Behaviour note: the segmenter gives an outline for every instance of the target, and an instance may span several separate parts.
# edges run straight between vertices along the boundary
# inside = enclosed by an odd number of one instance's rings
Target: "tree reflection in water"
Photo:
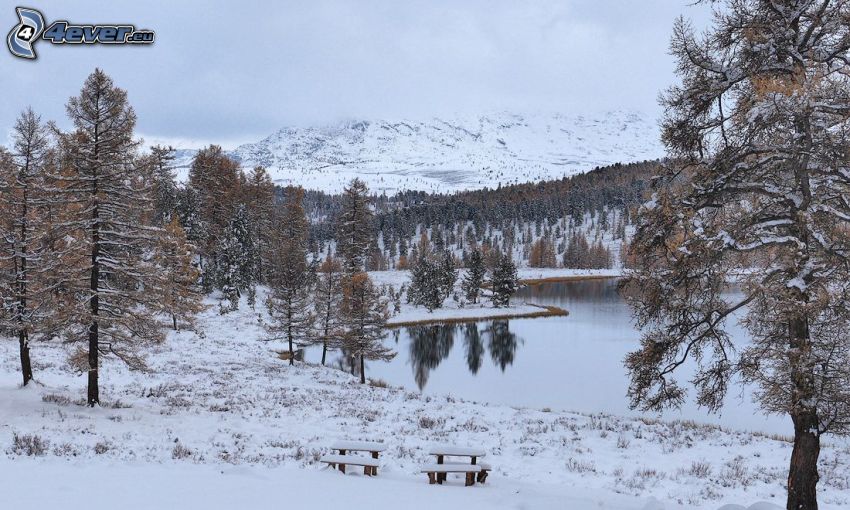
[[[406,328],[410,343],[410,362],[413,368],[415,381],[421,391],[426,386],[430,372],[438,367],[442,361],[448,357],[453,346],[455,334],[458,330],[463,333],[466,361],[470,373],[477,374],[482,366],[485,350],[482,333],[487,336],[491,360],[503,371],[514,362],[517,346],[522,340],[509,330],[509,321],[493,321],[483,331],[479,330],[478,324],[470,323],[463,326],[457,326],[452,324],[416,326]]]
[[[414,378],[420,390],[424,389],[431,370],[435,369],[449,354],[453,345],[456,325],[443,325],[414,326],[407,329],[410,340],[410,361],[414,369]]]
[[[495,364],[504,372],[507,366],[512,365],[515,357],[517,346],[519,340],[517,336],[509,330],[509,321],[493,321],[488,329],[485,330],[489,337],[489,345],[490,355]]]
[[[484,346],[476,323],[470,323],[465,325],[464,330],[464,342],[466,349],[466,359],[469,370],[473,375],[477,373],[482,365],[484,352]]]

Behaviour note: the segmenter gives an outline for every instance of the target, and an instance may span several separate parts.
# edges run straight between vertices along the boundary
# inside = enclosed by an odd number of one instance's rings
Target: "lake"
[[[386,342],[396,348],[398,354],[393,361],[367,363],[367,377],[385,380],[390,384],[430,394],[449,394],[466,399],[521,407],[546,408],[592,413],[601,411],[621,415],[690,419],[731,428],[792,434],[790,418],[779,416],[764,417],[752,402],[749,389],[731,387],[721,414],[712,415],[689,402],[679,411],[669,411],[660,415],[629,410],[626,395],[628,380],[622,361],[628,352],[638,347],[640,333],[632,326],[630,309],[618,294],[614,278],[570,282],[548,283],[522,288],[513,299],[539,304],[555,305],[568,310],[570,316],[502,321],[483,321],[476,324],[425,326],[398,329],[389,332]],[[747,336],[737,324],[730,324],[730,332],[738,345],[747,343]],[[307,352],[308,361],[317,361],[317,355],[313,349]]]

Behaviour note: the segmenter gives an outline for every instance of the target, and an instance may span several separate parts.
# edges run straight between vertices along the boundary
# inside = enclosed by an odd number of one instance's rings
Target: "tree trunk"
[[[365,368],[364,357],[361,353],[360,358],[360,374],[361,384],[365,384],[366,381],[365,376]]]
[[[28,335],[24,330],[19,331],[20,351],[20,356],[23,380],[23,386],[26,386],[33,377],[30,356],[28,341]]]
[[[791,414],[795,433],[787,486],[787,510],[818,510],[816,487],[818,480],[817,464],[820,450],[819,423],[817,412],[812,403],[816,394],[814,375],[809,360],[811,349],[809,324],[805,315],[791,319],[789,323],[791,382],[793,383],[792,406]],[[809,296],[802,295],[801,300],[804,304]]]
[[[327,346],[327,341],[324,341],[323,344],[322,356],[321,361],[322,366],[325,366],[326,362]]]
[[[90,303],[91,319],[88,338],[89,344],[88,360],[89,364],[88,379],[88,405],[92,407],[99,403],[98,371],[99,367],[99,326],[98,322],[99,306],[99,268],[100,242],[99,227],[98,184],[96,172],[92,184],[92,197],[95,203],[92,212],[92,240],[90,286]],[[96,129],[95,134],[95,160],[99,156],[97,147],[98,135]]]
[[[173,328],[176,331],[178,331],[178,329],[176,315],[172,314]]]
[[[791,416],[794,424],[795,433],[788,480],[787,510],[818,510],[816,491],[816,486],[819,478],[817,465],[820,449],[820,442],[817,416],[812,412],[803,412]]]

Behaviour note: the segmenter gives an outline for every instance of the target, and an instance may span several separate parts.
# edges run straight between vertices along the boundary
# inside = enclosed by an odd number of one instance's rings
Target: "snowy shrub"
[[[37,435],[31,435],[27,434],[21,435],[13,432],[13,439],[12,446],[10,453],[17,455],[36,456],[42,456],[46,454],[49,448],[49,441],[44,439]]]
[[[617,448],[620,449],[625,449],[629,448],[630,444],[630,441],[623,435],[619,435],[617,441]]]
[[[705,462],[697,461],[693,461],[691,465],[687,471],[687,474],[694,477],[703,479],[709,477],[711,473],[712,469],[709,463]]]
[[[570,457],[566,463],[566,469],[571,472],[576,473],[595,473],[596,469],[595,464],[591,461],[584,461]]]
[[[53,393],[50,393],[42,395],[42,401],[46,403],[53,403],[64,406],[71,404],[71,399],[67,396],[59,394]]]
[[[66,456],[76,456],[80,453],[75,446],[69,443],[64,443],[54,446],[53,451],[53,455],[60,457]]]
[[[434,429],[441,426],[445,424],[445,420],[441,418],[437,419],[434,419],[428,416],[421,416],[419,419],[419,424],[420,428],[427,429]]]
[[[726,462],[724,467],[719,476],[719,481],[722,486],[727,487],[734,487],[739,484],[745,487],[749,485],[751,481],[748,475],[748,470],[744,463],[744,459],[740,456],[736,456],[736,457]]]
[[[95,454],[100,455],[107,453],[112,448],[112,444],[108,441],[101,441],[95,444],[94,449]]]
[[[654,469],[648,468],[643,468],[635,471],[632,477],[625,481],[624,485],[628,488],[636,492],[642,491],[657,484],[659,480],[663,479],[666,476]]]
[[[187,459],[193,457],[193,451],[179,442],[177,442],[174,447],[172,451],[172,459],[179,460]]]
[[[389,388],[389,384],[385,381],[381,379],[374,379],[370,378],[369,380],[368,378],[368,384],[373,387],[384,388]]]

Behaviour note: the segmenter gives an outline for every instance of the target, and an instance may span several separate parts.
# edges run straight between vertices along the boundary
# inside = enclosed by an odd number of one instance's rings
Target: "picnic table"
[[[320,458],[320,462],[328,464],[333,468],[337,468],[344,474],[347,465],[364,466],[364,475],[371,476],[377,475],[377,469],[379,465],[378,457],[380,453],[386,450],[387,446],[382,443],[363,441],[337,441],[330,446],[330,449],[338,452],[338,454],[325,455]],[[356,455],[349,455],[350,452],[369,452],[372,458]]]
[[[361,441],[338,441],[331,445],[330,449],[338,451],[340,455],[346,455],[347,452],[367,452],[371,453],[372,458],[377,459],[380,453],[385,451],[388,447],[384,443]]]
[[[438,466],[444,465],[453,467],[451,469],[445,468],[428,472],[435,474],[437,483],[441,483],[446,480],[446,474],[449,472],[462,472],[467,474],[467,485],[471,485],[469,482],[473,473],[479,483],[484,483],[490,469],[490,465],[480,465],[479,469],[475,469],[467,471],[460,470],[461,467],[478,466],[477,460],[482,457],[486,456],[486,451],[480,448],[449,445],[432,445],[428,450],[428,454],[436,457]],[[469,457],[471,460],[470,464],[456,463],[445,463],[445,457]]]

